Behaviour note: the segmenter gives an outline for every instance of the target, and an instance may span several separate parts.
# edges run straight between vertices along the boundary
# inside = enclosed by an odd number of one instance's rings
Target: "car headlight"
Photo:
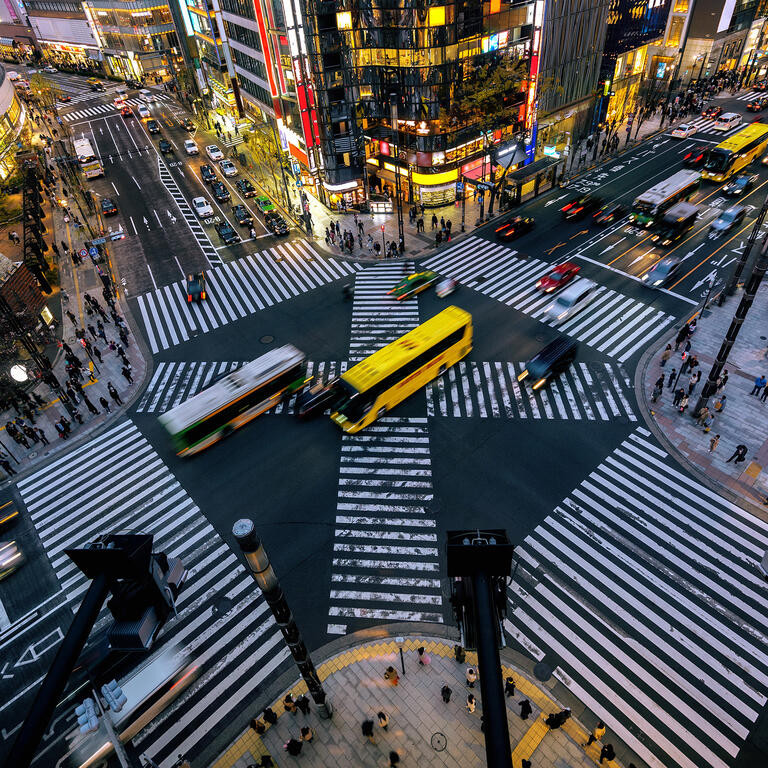
[[[517,379],[519,383],[529,376],[529,370],[525,369],[518,375]]]
[[[662,279],[657,279],[659,280],[654,281],[653,285],[656,286],[657,286],[661,285],[663,281]]]
[[[642,275],[641,279],[644,281],[648,281],[649,277],[649,273],[645,273],[647,274]]]
[[[546,378],[540,378],[533,386],[533,390],[537,390],[545,384],[547,380]]]

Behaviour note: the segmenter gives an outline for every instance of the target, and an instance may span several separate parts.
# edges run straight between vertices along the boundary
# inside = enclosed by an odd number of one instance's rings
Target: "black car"
[[[187,303],[198,302],[206,299],[206,282],[204,272],[200,272],[187,275]]]
[[[595,223],[601,225],[608,225],[617,221],[623,217],[627,211],[625,206],[620,203],[608,203],[600,208],[593,216]]]
[[[242,226],[250,226],[253,222],[253,218],[246,207],[240,204],[239,204],[232,207],[232,214],[236,221]]]
[[[281,215],[275,211],[268,211],[264,217],[267,228],[275,235],[283,235],[288,234],[289,230],[288,225]]]
[[[214,224],[217,233],[223,242],[227,245],[240,242],[240,237],[234,229],[227,221]]]
[[[165,139],[161,139],[159,142],[159,148],[160,152],[164,154],[173,153],[173,146],[169,141]]]
[[[498,240],[504,242],[513,240],[526,233],[532,230],[535,225],[535,220],[531,217],[514,216],[504,222],[495,229],[495,235]]]
[[[683,157],[683,166],[686,168],[697,169],[704,165],[706,158],[706,150],[702,148],[694,148]]]
[[[741,174],[724,186],[721,191],[724,195],[729,197],[734,196],[740,196],[751,190],[759,178],[757,174]]]
[[[326,411],[339,396],[338,379],[333,379],[327,384],[318,383],[314,386],[305,390],[298,395],[295,407],[295,415],[300,419],[307,419]]]
[[[210,184],[217,181],[217,176],[212,166],[205,164],[200,167],[200,170],[202,181],[207,184]]]
[[[125,82],[128,87],[134,89],[141,89],[143,86],[141,82],[133,79],[128,78]]]
[[[754,99],[748,103],[746,107],[747,111],[754,112],[758,112],[763,110],[768,104],[768,97],[762,96]]]
[[[682,263],[682,259],[677,256],[666,256],[661,259],[646,273],[642,277],[642,281],[648,286],[654,288],[663,288],[677,273]]]
[[[103,198],[101,201],[102,214],[106,216],[115,215],[118,213],[118,209],[114,201],[110,198]]]
[[[220,181],[216,181],[212,183],[211,188],[212,193],[215,199],[220,202],[226,201],[230,199],[230,194],[228,190],[224,184]]]
[[[257,194],[256,190],[250,181],[246,179],[240,179],[236,182],[236,186],[239,192],[243,197],[248,198],[253,197]]]
[[[603,202],[601,198],[586,194],[588,195],[581,195],[568,203],[560,210],[566,220],[580,220],[591,214],[602,206]]]
[[[93,83],[89,84],[92,91],[101,91],[101,92],[105,91],[105,88],[103,84],[99,82],[95,83]]]
[[[540,350],[526,365],[523,371],[518,377],[518,381],[530,380],[532,389],[536,390],[545,385],[549,379],[567,369],[576,357],[578,349],[578,342],[573,338],[566,336],[560,336]]]
[[[185,130],[189,132],[193,132],[196,127],[194,123],[191,119],[187,118],[182,121],[181,125]]]
[[[156,120],[150,119],[147,123],[147,130],[152,134],[156,134],[160,133],[160,127]]]

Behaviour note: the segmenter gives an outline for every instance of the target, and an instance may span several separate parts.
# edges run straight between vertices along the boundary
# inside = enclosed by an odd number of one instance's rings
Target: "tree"
[[[30,76],[30,90],[40,105],[47,107],[53,107],[60,98],[62,94],[61,90],[56,84],[43,74],[39,73]]]

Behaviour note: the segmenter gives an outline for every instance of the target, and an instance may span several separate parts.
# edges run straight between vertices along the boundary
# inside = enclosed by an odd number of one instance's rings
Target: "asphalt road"
[[[745,240],[765,192],[766,172],[743,202],[753,206],[741,231],[710,239],[707,225],[726,204],[716,187],[703,185],[693,201],[701,206],[700,221],[684,242],[663,252],[625,220],[600,231],[587,222],[563,222],[558,209],[577,191],[626,202],[676,170],[689,148],[717,140],[707,130],[687,141],[661,136],[523,207],[537,221],[534,232],[500,248],[490,226],[412,263],[458,279],[462,286],[450,300],[473,314],[474,347],[467,360],[360,436],[344,438],[326,417],[300,424],[287,410],[267,415],[191,461],[178,460],[156,416],[202,388],[215,376],[285,342],[304,350],[315,373],[328,377],[369,342],[368,297],[381,302],[403,267],[386,264],[363,270],[313,253],[295,235],[279,243],[270,236],[229,248],[187,225],[180,203],[209,191],[198,179],[203,158],[160,158],[142,122],[116,113],[71,120],[72,128],[92,131],[108,173],[92,187],[114,198],[126,237],[114,250],[114,260],[154,355],[154,375],[125,420],[92,446],[99,472],[87,452],[71,460],[67,486],[55,468],[40,470],[13,498],[26,512],[19,531],[30,563],[0,588],[9,628],[0,634],[0,648],[26,662],[0,674],[4,728],[1,755],[30,700],[31,686],[50,662],[52,647],[37,653],[74,603],[58,591],[57,577],[77,593],[81,585],[61,557],[61,542],[88,539],[106,520],[154,531],[159,546],[181,554],[193,572],[188,600],[160,642],[186,637],[207,674],[136,746],[166,764],[180,751],[205,764],[217,744],[214,722],[245,723],[248,701],[285,661],[262,601],[233,554],[232,523],[243,516],[254,519],[310,650],[339,634],[398,619],[452,621],[441,555],[447,530],[504,527],[518,547],[519,570],[510,591],[509,637],[539,659],[649,764],[732,766],[763,706],[768,660],[738,641],[765,631],[752,606],[761,598],[725,596],[725,583],[701,566],[700,552],[726,561],[731,550],[712,539],[729,507],[697,486],[642,430],[632,384],[635,365],[650,342],[694,312],[710,279],[724,280]],[[531,287],[550,265],[570,260],[601,287],[599,302],[562,328],[581,342],[577,365],[551,388],[534,396],[517,387],[518,367],[558,333],[540,315],[545,306]],[[432,316],[447,304],[431,292],[386,310],[386,321],[396,333]],[[682,255],[683,267],[667,291],[650,291],[640,278],[663,253]],[[186,310],[178,287],[186,270],[208,268],[211,303]],[[162,101],[152,111],[178,149],[186,136],[177,109]],[[62,706],[45,761],[63,752],[60,737],[73,719]],[[340,284],[355,274],[356,301],[342,302]],[[746,103],[731,98],[719,102],[728,110]],[[77,494],[89,501],[76,516]],[[49,488],[45,507],[35,487]],[[92,102],[111,105],[111,93]],[[696,616],[718,629],[711,635]],[[44,590],[28,593],[38,579]]]

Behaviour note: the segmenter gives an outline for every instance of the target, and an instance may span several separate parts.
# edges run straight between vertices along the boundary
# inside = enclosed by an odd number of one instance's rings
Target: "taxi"
[[[425,271],[412,274],[404,278],[393,287],[387,294],[392,296],[399,301],[414,296],[430,287],[437,279],[437,273],[430,271]]]

